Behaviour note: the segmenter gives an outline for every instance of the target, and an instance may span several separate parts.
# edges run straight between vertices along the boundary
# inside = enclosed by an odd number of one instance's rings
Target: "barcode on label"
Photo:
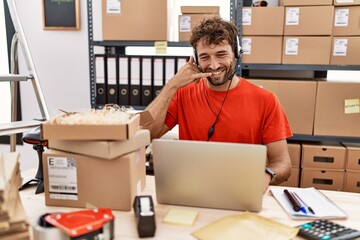
[[[53,190],[65,190],[72,191],[76,191],[77,187],[76,189],[76,186],[59,185],[52,185],[49,187]]]

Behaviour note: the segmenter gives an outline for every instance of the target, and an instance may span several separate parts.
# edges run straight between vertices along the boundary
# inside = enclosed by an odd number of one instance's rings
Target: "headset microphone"
[[[268,3],[267,1],[257,1],[253,3],[252,6],[257,7],[265,7],[269,4]]]

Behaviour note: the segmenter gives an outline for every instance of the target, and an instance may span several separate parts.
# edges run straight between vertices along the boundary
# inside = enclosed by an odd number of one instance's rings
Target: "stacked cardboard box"
[[[19,195],[18,189],[21,183],[21,179],[20,174],[18,157],[19,159],[19,154],[15,152],[4,154],[0,154],[0,239],[30,239],[29,226]]]
[[[102,0],[102,30],[103,40],[137,40],[154,41],[158,40],[162,41],[167,40],[167,0],[132,0],[112,1]]]
[[[182,14],[178,16],[179,30],[179,41],[189,41],[192,29],[203,20],[208,18],[215,17],[219,17],[219,6],[181,6],[181,12]]]
[[[349,143],[343,142],[345,143],[341,143],[346,147],[346,156],[345,175],[345,179],[344,190],[350,192],[355,192],[360,193],[360,143]]]
[[[326,0],[309,1],[293,0],[284,0],[283,4],[285,7],[284,34],[284,39],[282,61],[283,64],[298,64],[321,65],[328,65],[330,61],[331,38],[334,10],[334,6],[332,6],[332,1]]]
[[[243,7],[242,12],[242,40],[241,44],[243,52],[242,62],[246,64],[281,64],[281,55],[283,40],[282,41],[283,29],[284,7]]]
[[[330,143],[320,142],[317,143],[314,142],[310,143],[302,143],[301,174],[301,182],[300,187],[314,187],[318,189],[331,190],[338,190],[342,191],[344,188],[345,164],[345,160],[346,152],[345,147],[339,143],[329,142]]]
[[[50,121],[42,124],[42,138],[48,140],[49,149],[43,153],[43,163],[45,195],[45,205],[90,208],[110,208],[114,210],[130,211],[135,196],[141,193],[145,186],[146,169],[145,164],[145,147],[150,144],[150,131],[138,129],[140,122],[138,121],[140,116],[142,122],[149,122],[152,118],[146,111],[142,114],[131,118],[127,123],[115,125],[96,124],[92,125],[58,125]]]
[[[333,29],[332,46],[330,65],[360,65],[360,58],[358,57],[360,53],[360,27],[359,23],[360,19],[360,1],[357,0],[353,1],[346,1],[334,0],[335,12]]]

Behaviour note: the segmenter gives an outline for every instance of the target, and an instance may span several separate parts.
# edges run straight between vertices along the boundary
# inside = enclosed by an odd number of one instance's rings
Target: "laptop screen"
[[[264,173],[266,158],[266,146],[262,145],[197,141],[180,140],[158,139],[154,139],[152,143],[155,181],[157,199],[158,203],[178,205],[235,210],[241,210],[257,212],[261,210],[264,184]]]

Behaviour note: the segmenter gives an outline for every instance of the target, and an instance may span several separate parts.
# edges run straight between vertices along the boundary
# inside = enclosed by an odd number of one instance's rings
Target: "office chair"
[[[44,192],[43,170],[42,158],[42,154],[44,151],[44,147],[47,147],[48,143],[46,140],[42,140],[41,137],[41,132],[40,127],[38,127],[33,130],[29,132],[22,138],[23,142],[31,144],[33,144],[33,149],[37,151],[38,157],[38,169],[36,174],[34,178],[28,181],[21,186],[19,187],[19,191],[28,187],[34,184],[37,184],[37,187],[35,193],[36,194]]]

